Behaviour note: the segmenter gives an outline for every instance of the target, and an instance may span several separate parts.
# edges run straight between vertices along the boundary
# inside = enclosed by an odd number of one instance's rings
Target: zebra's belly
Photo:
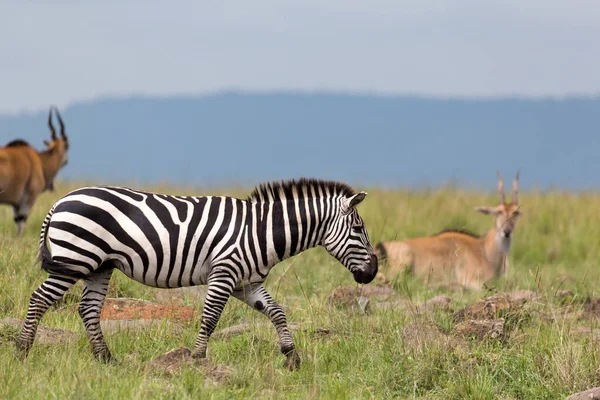
[[[162,288],[176,288],[203,285],[207,284],[207,278],[211,268],[210,264],[205,264],[201,266],[196,266],[193,268],[186,268],[185,266],[161,267],[160,268],[155,265],[149,265],[145,270],[143,265],[134,265],[133,267],[120,261],[117,265],[118,269],[130,278],[138,282],[151,287]]]

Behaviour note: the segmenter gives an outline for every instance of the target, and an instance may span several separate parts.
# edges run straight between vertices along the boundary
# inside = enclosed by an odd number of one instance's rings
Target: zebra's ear
[[[356,207],[359,204],[364,200],[367,194],[366,192],[361,192],[345,199],[345,204],[344,209],[345,207],[345,212],[350,212],[352,208]]]

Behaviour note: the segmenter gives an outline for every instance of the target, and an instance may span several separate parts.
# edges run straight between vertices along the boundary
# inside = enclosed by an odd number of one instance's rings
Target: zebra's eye
[[[353,226],[352,228],[353,232],[359,234],[363,231],[363,227],[361,226]]]

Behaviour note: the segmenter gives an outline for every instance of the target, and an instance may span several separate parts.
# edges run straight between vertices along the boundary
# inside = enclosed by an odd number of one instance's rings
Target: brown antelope
[[[46,190],[54,191],[54,180],[58,172],[67,162],[67,154],[69,145],[62,119],[55,106],[54,109],[60,125],[60,137],[58,137],[52,122],[52,116],[53,106],[49,112],[48,120],[51,136],[51,141],[44,140],[44,144],[48,147],[40,153],[22,139],[13,140],[4,147],[0,147],[0,195],[0,204],[8,204],[12,206],[14,215],[14,220],[17,226],[18,236],[22,233],[27,218],[39,194]]]
[[[496,207],[476,207],[476,211],[495,217],[495,226],[482,236],[478,236],[459,230],[444,231],[433,236],[399,241],[380,242],[376,247],[379,257],[388,260],[383,265],[383,275],[378,276],[379,280],[392,279],[409,267],[413,275],[429,283],[457,285],[479,290],[485,282],[505,274],[507,266],[507,255],[510,248],[512,235],[520,213],[518,202],[518,171],[513,182],[512,202],[506,204],[503,179],[498,171],[498,181],[499,203]]]

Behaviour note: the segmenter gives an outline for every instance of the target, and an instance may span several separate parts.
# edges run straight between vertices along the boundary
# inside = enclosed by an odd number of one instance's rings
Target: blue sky
[[[600,0],[505,0],[357,1],[353,0],[161,1],[109,1],[32,0],[0,2],[0,113],[6,114],[47,108],[50,103],[65,106],[79,101],[106,96],[200,94],[222,90],[268,90],[339,91],[474,97],[596,95],[600,93],[600,51],[597,43],[600,36]]]

